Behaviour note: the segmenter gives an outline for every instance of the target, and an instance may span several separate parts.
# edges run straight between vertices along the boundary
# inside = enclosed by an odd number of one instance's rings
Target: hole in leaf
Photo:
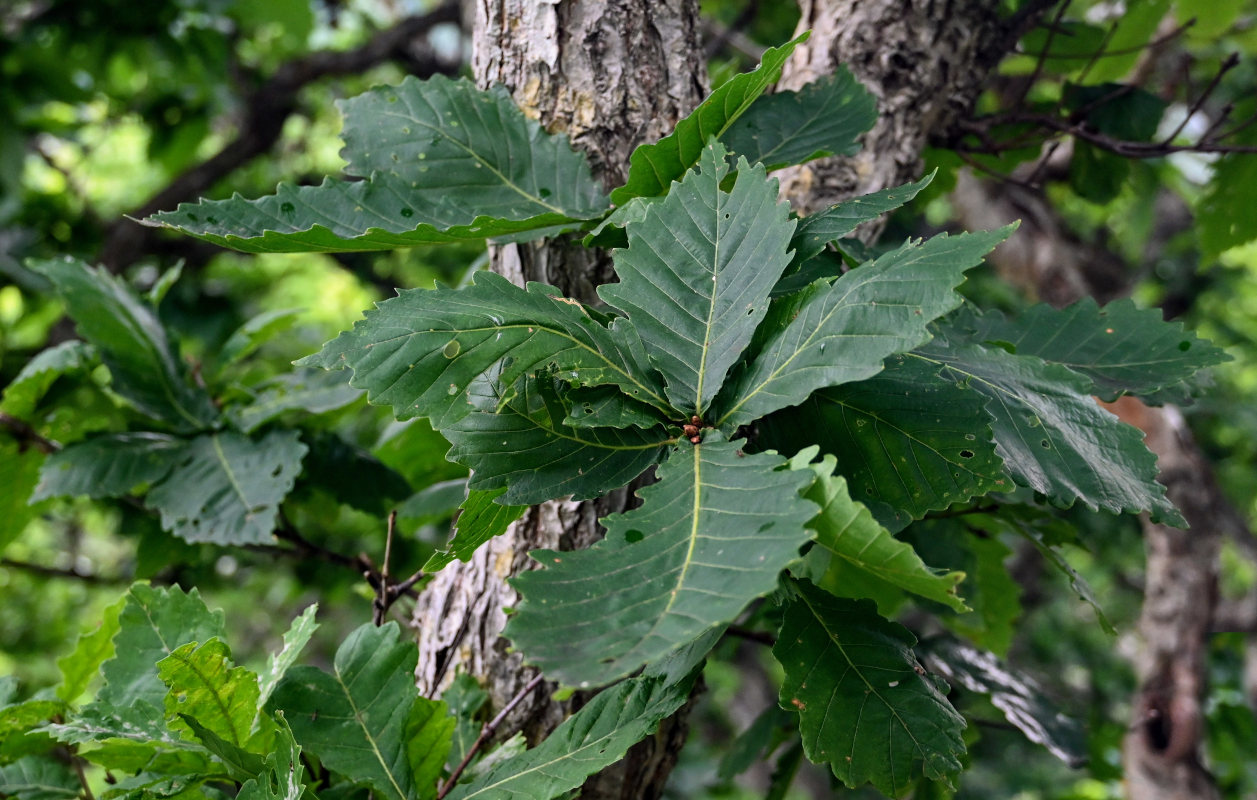
[[[294,204],[290,202],[285,202],[281,204],[281,212],[286,214],[290,214],[294,212],[295,208]]]
[[[217,220],[214,216],[210,216],[206,218],[206,219],[209,224],[217,224]]]
[[[1050,449],[1051,446],[1049,440],[1043,439],[1040,443],[1044,449]]]
[[[640,542],[644,538],[644,534],[640,531],[636,530],[630,530],[625,533],[625,542],[632,543]]]
[[[962,458],[969,459],[974,457],[974,452],[968,449],[959,451]]]
[[[539,191],[539,196],[544,199],[550,197],[552,193],[550,189],[546,188],[540,188]]]
[[[413,209],[407,208],[402,208],[400,211],[401,216],[407,218],[413,217],[414,213]]]
[[[1179,350],[1184,352],[1190,349],[1191,345],[1190,341],[1182,341],[1178,346]]]
[[[272,477],[277,477],[281,473],[283,469],[282,465],[277,465],[271,473]]]

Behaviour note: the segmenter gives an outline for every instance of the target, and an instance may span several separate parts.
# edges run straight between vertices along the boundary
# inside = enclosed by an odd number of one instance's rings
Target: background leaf
[[[761,162],[770,170],[831,155],[851,155],[859,150],[858,138],[872,127],[877,119],[876,103],[871,93],[855,79],[845,66],[840,66],[835,73],[810,82],[798,91],[784,91],[759,97],[728,129],[720,139],[734,153],[745,156],[750,163]]]
[[[349,181],[328,180],[318,186],[280,185],[276,194],[256,200],[242,198],[181,204],[175,211],[154,214],[147,223],[172,228],[210,242],[248,252],[291,252],[376,250],[469,239],[477,240],[575,223],[598,216],[607,206],[582,154],[573,151],[565,136],[547,134],[536,120],[528,119],[501,85],[481,92],[470,81],[437,75],[424,81],[409,76],[400,85],[379,87],[343,102],[346,173],[367,180]]]
[[[877,615],[872,602],[836,599],[806,582],[799,582],[795,599],[787,606],[780,635],[772,653],[786,670],[780,696],[782,707],[797,710],[805,752],[811,761],[829,764],[835,775],[851,788],[868,781],[885,794],[897,797],[913,783],[919,773],[942,782],[962,768],[959,759],[965,750],[962,733],[966,723],[946,699],[946,685],[926,673],[911,650],[916,640],[906,629]]]
[[[95,346],[112,376],[112,388],[142,413],[183,432],[201,430],[210,426],[219,415],[207,393],[191,384],[188,370],[152,307],[142,301],[131,288],[112,275],[70,258],[34,261],[29,266],[51,279],[82,337]]]
[[[775,181],[765,180],[763,165],[751,167],[739,159],[737,179],[729,193],[719,187],[729,172],[724,147],[714,143],[702,149],[698,171],[689,173],[663,200],[647,209],[645,220],[628,226],[629,247],[615,253],[615,268],[620,282],[601,286],[597,292],[604,301],[626,314],[640,333],[650,359],[665,377],[668,400],[676,410],[702,415],[768,310],[767,295],[790,259],[786,249],[794,227],[786,205],[778,202]]]
[[[433,573],[442,569],[456,559],[466,563],[482,544],[505,532],[511,523],[520,518],[529,508],[525,505],[504,505],[493,502],[508,490],[503,487],[495,490],[469,490],[455,522],[454,534],[446,549],[432,555],[422,568],[424,573]]]
[[[586,550],[573,552],[536,551],[531,555],[546,568],[525,573],[513,581],[524,600],[505,632],[528,661],[571,686],[589,686],[605,683],[657,660],[714,627],[731,621],[751,600],[774,589],[779,571],[794,559],[808,535],[802,526],[815,515],[816,507],[796,494],[812,479],[808,473],[779,469],[785,460],[773,454],[744,455],[741,442],[724,442],[714,430],[701,445],[677,445],[658,469],[658,482],[639,491],[643,504],[633,511],[603,518],[607,538]]]
[[[316,620],[318,603],[310,605],[297,617],[293,620],[288,630],[283,636],[283,645],[280,651],[270,655],[266,669],[259,675],[259,695],[257,703],[259,707],[265,706],[274,690],[287,672],[292,667],[319,626]]]
[[[155,484],[167,475],[183,456],[187,444],[185,440],[165,434],[149,432],[128,432],[95,436],[70,445],[48,456],[40,470],[40,480],[31,497],[32,503],[46,498],[86,496],[97,498],[122,497],[143,486]]]
[[[244,783],[237,794],[237,800],[299,800],[305,790],[303,777],[305,768],[300,759],[301,750],[281,712],[276,718],[277,732],[275,745],[265,759],[265,772],[257,777]]]
[[[163,527],[189,542],[209,541],[221,544],[262,544],[270,541],[280,503],[292,488],[307,449],[296,430],[276,430],[257,440],[230,431],[204,435],[188,442],[183,458],[171,471],[167,478],[147,494],[145,502],[160,512]]]
[[[84,693],[104,662],[115,655],[113,640],[120,628],[120,613],[128,599],[125,595],[103,609],[101,620],[92,629],[81,633],[72,652],[56,660],[62,676],[62,683],[57,689],[57,697],[68,703],[73,703]]]
[[[11,764],[0,766],[0,795],[18,800],[71,800],[80,796],[83,788],[77,776],[70,766],[48,755],[29,755]]]

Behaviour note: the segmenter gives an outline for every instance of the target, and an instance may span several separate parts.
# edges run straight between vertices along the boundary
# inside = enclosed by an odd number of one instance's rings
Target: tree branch
[[[420,36],[439,24],[459,22],[459,3],[448,0],[428,13],[407,18],[354,50],[317,52],[293,60],[283,65],[243,101],[242,119],[236,136],[215,155],[183,172],[128,215],[114,222],[106,232],[98,261],[115,273],[136,260],[149,249],[157,230],[140,225],[133,221],[199,197],[225,176],[271,148],[280,137],[286,120],[295,111],[299,90],[316,80],[334,75],[353,75],[390,60],[406,61],[410,72],[423,76],[453,72],[458,65],[445,62],[428,48],[416,49],[414,45]]]

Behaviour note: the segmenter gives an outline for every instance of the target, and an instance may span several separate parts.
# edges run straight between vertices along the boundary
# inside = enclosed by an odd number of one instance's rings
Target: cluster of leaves
[[[1010,229],[911,240],[872,259],[842,240],[860,224],[909,201],[929,180],[844,202],[801,220],[792,218],[767,170],[850,149],[874,120],[872,98],[844,73],[800,90],[761,97],[799,40],[769,51],[756,71],[728,80],[662,140],[637,148],[625,184],[605,198],[580,155],[511,104],[504,89],[480,92],[463,80],[406,81],[345,103],[347,171],[357,179],[281,189],[273,197],[199,202],[150,220],[244,252],[367,250],[464,239],[508,240],[585,233],[587,243],[613,248],[618,282],[600,287],[598,308],[561,297],[551,286],[518,287],[491,272],[460,289],[407,290],[367,311],[363,320],[299,364],[353,372],[349,384],[402,419],[424,417],[453,444],[448,457],[471,470],[462,517],[448,551],[428,563],[429,571],[467,557],[532,504],[567,496],[591,500],[654,470],[639,507],[602,520],[607,538],[584,552],[532,554],[544,567],[515,580],[523,600],[505,633],[529,662],[570,687],[610,687],[535,749],[487,769],[453,796],[558,796],[613,759],[684,702],[694,667],[727,626],[768,595],[777,602],[772,613],[753,612],[775,631],[774,653],[785,673],[780,699],[812,760],[849,784],[900,795],[922,777],[945,782],[962,767],[964,717],[950,703],[947,686],[919,661],[908,630],[882,614],[888,596],[905,594],[962,613],[964,573],[927,567],[909,532],[893,534],[939,510],[973,510],[986,497],[984,525],[1022,533],[1050,552],[1060,540],[1046,536],[1030,513],[992,513],[1034,496],[1056,506],[1149,513],[1155,520],[1182,523],[1155,478],[1155,460],[1131,429],[1094,402],[1127,393],[1155,402],[1188,393],[1190,376],[1222,353],[1150,311],[1085,303],[1010,319],[969,307],[955,290]],[[252,406],[221,412],[185,370],[150,309],[119,283],[72,261],[42,264],[112,377],[112,390],[162,429],[91,438],[51,456],[42,469],[36,497],[144,493],[144,501],[182,538],[235,544],[262,543],[307,447],[291,430],[259,433],[274,417]],[[402,689],[409,683],[414,649],[398,643],[396,629],[363,630],[344,642],[333,677],[292,670],[274,691],[235,701],[254,676],[231,672],[210,694],[240,723],[226,732],[107,661],[98,701],[46,731],[70,745],[142,739],[147,758],[125,763],[143,773],[256,781],[265,771],[245,755],[269,752],[255,736],[298,746],[350,781],[407,800],[435,791],[449,725],[444,711]],[[217,629],[182,629],[163,653],[158,682],[195,654],[229,670]],[[1010,696],[989,660],[931,652],[969,690]],[[15,387],[72,367],[92,354],[82,345],[64,346]],[[369,749],[374,759],[349,758],[338,748]]]

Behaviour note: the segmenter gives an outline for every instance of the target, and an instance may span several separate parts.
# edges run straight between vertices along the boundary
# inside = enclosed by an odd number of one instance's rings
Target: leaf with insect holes
[[[469,487],[476,490],[506,489],[499,499],[504,504],[525,506],[569,495],[578,500],[591,499],[625,485],[658,461],[676,435],[658,425],[650,429],[567,427],[563,422],[567,414],[552,377],[522,377],[509,389],[486,379],[472,386],[468,392],[478,409],[442,431],[453,446],[446,457],[472,469]]]
[[[523,374],[549,367],[568,382],[585,385],[615,385],[633,398],[666,410],[661,377],[645,360],[640,339],[630,322],[619,318],[606,327],[579,304],[554,295],[554,288],[534,283],[523,290],[495,273],[477,273],[472,284],[460,289],[407,290],[367,311],[363,320],[299,364],[334,369],[349,367],[355,372],[349,385],[366,389],[371,403],[391,405],[398,420],[427,415],[437,429],[449,427],[474,409],[467,392],[473,381],[491,372],[507,385]]]
[[[698,170],[689,172],[662,201],[649,207],[643,221],[628,226],[629,246],[615,252],[615,268],[620,282],[601,286],[597,292],[606,303],[623,312],[639,331],[647,354],[666,380],[666,395],[673,408],[701,417],[768,310],[767,295],[790,259],[786,248],[795,226],[777,195],[776,182],[765,179],[763,165],[751,167],[739,159],[736,180],[729,192],[720,187],[731,172],[723,145],[713,142],[702,150]]]
[[[1013,478],[1066,508],[1080,499],[1086,507],[1118,513],[1148,511],[1154,520],[1183,526],[1182,517],[1165,495],[1165,487],[1157,482],[1156,457],[1144,446],[1142,433],[1102,408],[1090,397],[1091,382],[1078,373],[1035,357],[1015,355],[1001,349],[951,342],[940,327],[938,337],[911,355],[941,369],[942,378],[971,387],[988,398],[987,410],[992,416],[996,450]]]
[[[853,491],[882,523],[896,531],[929,511],[944,509],[955,503],[996,491],[1011,491],[1012,484],[994,447],[986,396],[965,385],[940,379],[935,368],[917,359],[896,355],[886,360],[884,371],[868,379],[816,391],[800,405],[773,413],[759,422],[762,446],[791,454],[815,442],[824,453],[834,454]]]
[[[829,284],[817,282],[801,293],[776,300],[765,324],[766,333],[750,363],[730,380],[717,404],[717,425],[739,426],[782,408],[799,404],[817,389],[867,378],[880,372],[885,358],[914,348],[930,339],[927,323],[959,305],[962,298],[953,290],[964,278],[964,272],[980,263],[985,254],[1012,233],[1013,225],[994,231],[951,236],[941,235],[922,241],[911,241],[872,262],[851,271]]]
[[[602,518],[608,535],[590,549],[572,552],[534,551],[531,555],[546,568],[527,572],[513,581],[523,600],[504,633],[529,662],[570,686],[603,685],[657,660],[709,630],[733,620],[749,602],[775,589],[780,570],[798,557],[798,550],[810,537],[803,525],[816,514],[816,506],[797,494],[811,479],[810,472],[782,469],[786,460],[774,454],[743,454],[740,442],[723,441],[719,432],[709,431],[700,445],[677,445],[658,469],[658,482],[638,491],[643,504],[630,512]]]
[[[318,186],[280,185],[276,194],[257,199],[204,200],[151,216],[145,224],[173,229],[222,246],[248,252],[332,252],[378,250],[532,232],[538,236],[573,228],[605,211],[607,201],[591,174],[584,155],[573,150],[565,136],[547,133],[536,120],[528,119],[501,84],[482,92],[466,79],[452,80],[439,75],[423,81],[410,76],[397,86],[376,87],[343,103],[346,173],[365,180],[326,180]]]
[[[898,797],[921,776],[945,782],[961,769],[960,757],[966,752],[962,734],[966,722],[947,700],[945,683],[926,673],[911,649],[916,641],[907,629],[878,615],[871,600],[854,601],[836,598],[804,581],[796,583],[773,654],[785,671],[780,696],[782,708],[797,710],[804,750],[811,761],[828,765],[846,786],[854,788],[867,781],[887,796]]]
[[[621,207],[634,197],[652,197],[669,191],[670,182],[680,179],[692,167],[699,162],[701,153],[712,137],[719,139],[760,97],[768,87],[778,80],[783,66],[797,45],[806,40],[810,34],[806,32],[782,46],[766,50],[759,65],[754,71],[734,76],[714,91],[691,113],[677,123],[673,132],[656,142],[639,146],[631,154],[627,184],[611,192],[611,201]]]

